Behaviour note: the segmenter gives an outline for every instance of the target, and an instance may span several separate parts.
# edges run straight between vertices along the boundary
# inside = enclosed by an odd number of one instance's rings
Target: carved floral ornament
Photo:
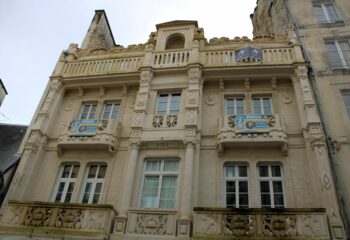
[[[161,235],[165,235],[167,232],[167,215],[155,215],[141,214],[137,216],[137,220],[135,232],[139,234],[144,234]]]

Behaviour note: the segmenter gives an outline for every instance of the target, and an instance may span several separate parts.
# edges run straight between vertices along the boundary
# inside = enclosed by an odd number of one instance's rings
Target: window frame
[[[350,88],[342,88],[344,89],[339,89],[341,96],[345,109],[345,110],[347,114],[348,119],[350,119]],[[349,104],[347,106],[345,98],[346,96],[348,99]]]
[[[140,208],[149,209],[154,209],[158,208],[163,209],[172,209],[172,210],[177,208],[178,200],[179,189],[180,173],[180,159],[176,158],[167,158],[163,159],[155,158],[150,158],[145,160],[143,166],[142,171],[142,175],[139,194],[138,205]],[[161,197],[163,178],[165,176],[175,176],[177,177],[176,184],[176,191],[174,201],[174,206],[171,208],[161,208],[160,205],[160,195]],[[142,206],[142,203],[144,187],[146,176],[161,176],[158,181],[157,194],[155,202],[156,207],[146,207]],[[161,162],[160,171],[150,171],[146,173],[147,162],[151,162],[149,161],[159,161]],[[178,165],[177,171],[166,171],[168,172],[163,171],[164,166],[164,162],[166,162],[167,161],[177,161]]]
[[[283,168],[281,164],[277,163],[261,163],[257,165],[258,179],[258,186],[260,202],[260,207],[263,208],[282,208],[282,209],[287,207],[286,198],[286,191],[284,183],[284,177]],[[282,190],[283,202],[283,206],[279,207],[281,206],[276,207],[274,196],[275,192],[273,188],[273,182],[275,181],[279,181],[281,182]],[[262,180],[263,181],[270,183],[269,184],[270,207],[264,206],[262,204],[262,199],[261,184]],[[269,176],[265,177],[260,176],[260,167],[262,167],[263,166],[267,166],[268,168],[268,175]],[[272,176],[272,167],[277,167],[277,165],[280,169],[281,176]]]
[[[328,1],[324,1],[322,2],[318,1],[313,3],[313,11],[315,16],[320,24],[326,24],[339,23],[343,23],[343,22],[342,18],[333,2]],[[325,21],[322,21],[316,11],[316,7],[318,7],[322,9],[322,15],[325,19]],[[329,9],[329,5],[330,6],[332,7],[332,11],[334,11],[336,18],[334,18]]]
[[[251,99],[252,114],[255,115],[272,115],[274,114],[273,101],[272,96],[266,95],[253,95]],[[265,99],[269,99],[271,112],[269,113],[265,113],[264,100]],[[260,113],[255,113],[254,101],[255,99],[259,99],[260,103]]]
[[[250,179],[249,168],[248,164],[240,163],[229,163],[224,165],[224,181],[225,186],[224,191],[225,207],[228,208],[240,208],[245,209],[250,208],[251,204],[251,196]],[[240,194],[239,187],[239,182],[243,182],[243,181],[247,182],[247,187],[248,203],[247,207],[241,207],[240,205],[239,198]],[[228,180],[235,183],[235,206],[233,207],[228,207],[227,200],[227,184]],[[229,167],[234,167],[235,169],[235,176],[233,177],[228,177],[227,174],[227,168]],[[246,167],[247,176],[243,177],[239,176],[239,167]]]
[[[81,108],[79,112],[79,119],[84,120],[92,120],[96,119],[96,117],[98,105],[96,102],[84,102],[86,103],[82,103]],[[82,115],[84,112],[84,110],[85,106],[89,106],[89,109],[87,113],[87,117],[85,118],[82,117]],[[95,106],[95,110],[94,114],[92,118],[90,118],[91,111],[93,106]]]
[[[236,115],[242,115],[246,114],[246,104],[244,96],[225,96],[224,102],[225,108],[225,115],[235,116]],[[243,106],[243,113],[239,114],[237,114],[237,100],[242,100]],[[229,114],[228,111],[228,102],[229,100],[233,100],[233,108],[234,114]]]
[[[107,101],[105,102],[104,102],[102,110],[100,116],[101,114],[101,120],[105,120],[118,119],[121,108],[121,102],[119,101]],[[112,106],[111,110],[109,114],[108,118],[104,118],[105,112],[108,104],[111,104]],[[118,104],[118,110],[115,117],[112,116],[113,110],[115,105],[116,107]]]
[[[108,167],[108,164],[103,162],[104,163],[91,163],[87,164],[82,183],[81,188],[79,199],[79,202],[85,204],[99,204],[103,191],[104,183],[105,180]],[[89,183],[93,184],[92,185],[89,194],[88,202],[83,202],[86,188],[86,185]],[[93,200],[94,196],[96,193],[96,185],[100,183],[101,183],[101,187],[99,195],[98,201],[94,203]],[[88,178],[91,166],[94,166],[97,165],[97,169],[96,174],[94,178]],[[98,178],[98,175],[100,171],[101,166],[105,166],[105,170],[103,178]]]
[[[72,197],[77,186],[77,178],[78,180],[81,165],[78,163],[62,163],[60,167],[58,174],[56,178],[56,181],[52,196],[51,198],[52,202],[67,203],[73,202],[72,201]],[[61,183],[65,183],[62,193],[61,198],[58,202],[56,200],[58,193],[59,187]],[[62,175],[66,166],[72,166],[72,167],[69,172],[69,177],[67,178],[62,178]],[[69,185],[70,183],[74,183],[73,187],[69,201],[66,201],[68,190]],[[71,177],[74,167],[78,167],[76,175],[73,179]]]
[[[170,115],[179,115],[181,108],[181,92],[172,92],[170,93],[159,93],[157,96],[157,100],[156,104],[155,115],[159,116]],[[167,95],[167,100],[166,113],[162,114],[158,113],[159,109],[159,106],[160,102],[159,102],[161,94],[162,95]],[[178,112],[175,113],[171,113],[171,107],[172,103],[173,95],[177,95],[178,94],[179,96],[179,107]]]
[[[350,69],[350,38],[346,37],[347,38],[331,39],[325,39],[324,41],[328,56],[329,63],[332,70],[343,69]],[[337,66],[339,65],[333,61],[335,60],[331,57],[331,52],[335,52],[337,55],[337,62],[339,61],[341,64],[341,66]],[[343,49],[340,44],[341,41],[345,41],[346,42],[349,49]],[[330,51],[330,50],[327,46],[327,44],[333,44],[336,50],[337,51]],[[346,56],[345,51],[349,51],[349,52]]]

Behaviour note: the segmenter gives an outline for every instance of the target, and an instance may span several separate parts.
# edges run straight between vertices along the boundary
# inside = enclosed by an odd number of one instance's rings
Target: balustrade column
[[[122,199],[119,211],[121,216],[127,216],[127,212],[130,206],[131,199],[134,182],[137,163],[138,156],[139,152],[139,144],[137,143],[132,143],[131,145],[131,149],[129,159],[127,163],[126,174],[126,175],[124,179],[124,188],[122,196]]]

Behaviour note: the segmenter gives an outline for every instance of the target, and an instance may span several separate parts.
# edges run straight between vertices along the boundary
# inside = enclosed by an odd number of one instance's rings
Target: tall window
[[[260,195],[261,197],[261,207],[266,208],[284,208],[285,206],[283,190],[282,175],[282,171],[281,166],[277,165],[269,164],[264,165],[260,165],[259,168]]]
[[[225,172],[226,194],[226,207],[241,208],[249,208],[249,198],[248,183],[248,179],[247,166],[233,165],[229,165],[225,167]]]
[[[95,117],[96,110],[97,106],[96,104],[84,104],[80,115],[80,119],[94,119]]]
[[[244,99],[242,98],[226,98],[226,114],[229,115],[237,115],[244,114]]]
[[[320,23],[332,23],[336,22],[341,21],[341,20],[337,12],[333,3],[318,3],[313,5],[314,12]]]
[[[104,106],[103,114],[102,115],[102,119],[106,120],[111,119],[116,119],[118,115],[120,107],[120,103],[106,103]]]
[[[342,89],[340,90],[343,100],[343,101],[345,105],[349,119],[350,117],[350,89]]]
[[[349,39],[344,39],[342,40],[329,40],[325,41],[326,47],[327,47],[328,55],[330,60],[331,66],[334,69],[339,69],[350,68],[350,46]]]
[[[179,93],[171,93],[169,94],[161,94],[158,96],[157,109],[157,115],[176,115],[179,113],[180,107],[180,98],[181,94]]]
[[[140,204],[142,208],[175,208],[176,197],[178,176],[179,160],[150,160],[145,162],[144,175],[143,185],[141,199],[141,204]]]
[[[272,114],[272,102],[270,97],[254,97],[253,100],[253,108],[254,114],[259,114],[265,115],[263,114],[269,115],[267,114]]]
[[[98,203],[100,198],[101,193],[107,166],[106,164],[93,164],[89,165],[88,170],[86,173],[84,184],[84,191],[82,195],[82,199],[81,202],[84,203]]]
[[[67,164],[63,166],[62,167],[57,182],[54,200],[56,202],[70,202],[71,198],[74,188],[79,169],[80,166],[77,164]]]

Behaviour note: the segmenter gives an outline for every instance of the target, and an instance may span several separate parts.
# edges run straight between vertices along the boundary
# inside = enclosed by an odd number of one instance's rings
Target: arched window
[[[171,35],[168,39],[166,43],[166,45],[165,50],[178,49],[183,49],[185,44],[185,37],[181,34],[174,34],[176,35]]]

